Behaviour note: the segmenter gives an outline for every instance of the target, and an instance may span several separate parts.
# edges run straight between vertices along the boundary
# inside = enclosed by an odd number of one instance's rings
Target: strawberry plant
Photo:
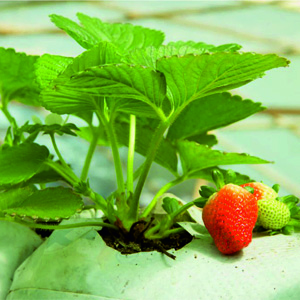
[[[162,205],[166,215],[158,221],[152,213],[162,195],[171,188],[189,179],[200,178],[212,181],[211,170],[217,167],[223,175],[226,171],[219,166],[225,165],[270,163],[266,160],[243,153],[225,153],[214,148],[218,140],[212,131],[246,118],[264,109],[260,103],[227,92],[261,77],[270,69],[288,66],[289,61],[274,54],[261,54],[242,52],[238,44],[228,44],[216,46],[197,41],[177,41],[164,44],[164,33],[159,31],[129,24],[110,24],[83,14],[78,14],[79,23],[58,15],[50,15],[52,22],[64,31],[85,49],[78,57],[68,57],[49,54],[33,56],[0,47],[0,71],[1,111],[10,124],[2,143],[0,154],[0,219],[19,223],[33,228],[60,229],[84,226],[95,226],[108,228],[112,232],[119,232],[138,243],[141,236],[148,240],[157,241],[172,235],[182,233],[187,228],[177,225],[178,220],[200,199],[180,205],[176,198],[170,197],[164,199]],[[97,146],[109,146],[113,157],[117,187],[107,198],[97,192],[89,183],[89,170]],[[89,148],[82,162],[81,173],[76,173],[62,154],[56,142],[56,135],[71,135],[89,142]],[[161,187],[146,207],[139,207],[142,193],[151,165],[155,162],[173,174],[174,179]],[[20,124],[10,110],[10,104],[12,100],[43,108],[53,113],[44,124],[40,122]],[[71,224],[60,224],[61,220],[70,218],[79,212],[92,207],[103,212],[103,218]],[[53,153],[37,140],[41,134],[47,135],[53,146]],[[80,127],[66,121],[69,114],[84,120],[86,126]],[[251,181],[247,175],[236,174],[236,185]],[[122,145],[128,148],[127,160],[122,162],[119,149]],[[252,216],[246,240],[241,243],[244,247],[251,239],[253,220]],[[135,153],[144,156],[144,161],[138,167],[135,163]],[[251,198],[255,197],[243,188],[236,186]],[[89,199],[94,205],[87,205],[84,199]],[[66,116],[65,121],[56,115]]]

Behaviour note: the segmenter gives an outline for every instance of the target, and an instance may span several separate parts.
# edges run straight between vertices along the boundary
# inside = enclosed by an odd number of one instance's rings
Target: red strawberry
[[[249,245],[252,239],[252,231],[256,222],[258,214],[258,207],[256,199],[250,192],[239,186],[232,184],[225,185],[210,197],[203,209],[203,213],[202,215],[205,226],[213,238],[216,245],[220,252],[224,254],[232,254]]]
[[[262,200],[273,200],[277,198],[278,196],[277,192],[272,188],[262,183],[258,182],[249,182],[251,183],[247,183],[240,186],[243,187],[247,187],[245,186],[252,187],[254,190],[253,194],[257,201]]]

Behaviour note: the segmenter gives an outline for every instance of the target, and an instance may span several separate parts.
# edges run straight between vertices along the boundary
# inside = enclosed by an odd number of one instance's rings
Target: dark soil
[[[105,227],[104,227],[98,232],[101,236],[108,246],[118,251],[122,254],[131,254],[140,252],[157,251],[162,253],[168,256],[173,259],[175,259],[175,256],[167,252],[167,250],[173,249],[177,250],[183,247],[187,244],[191,242],[193,238],[188,232],[184,231],[181,233],[173,234],[166,238],[158,240],[154,240],[146,239],[143,234],[147,223],[143,221],[139,221],[132,226],[130,232],[118,231]]]
[[[42,229],[37,229],[39,228],[35,229],[35,231],[40,237],[44,239],[45,238],[49,237],[52,233],[54,230]]]

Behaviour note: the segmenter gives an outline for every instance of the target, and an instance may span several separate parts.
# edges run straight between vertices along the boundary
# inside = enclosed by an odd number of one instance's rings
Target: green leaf
[[[101,66],[113,64],[121,63],[122,57],[118,52],[118,50],[112,43],[102,42],[90,49],[84,52],[75,58],[71,64],[69,64],[65,71],[62,74],[61,78],[69,78],[76,73],[80,72],[92,67],[97,66]]]
[[[197,142],[195,143],[206,145],[210,147],[217,144],[218,143],[217,139],[215,135],[210,135],[212,134],[203,133],[205,134],[199,134],[192,136],[188,137],[187,140]]]
[[[36,134],[40,132],[43,132],[43,134],[56,134],[61,135],[65,134],[74,136],[78,135],[74,132],[79,130],[75,124],[71,123],[67,123],[63,125],[55,124],[50,125],[36,124],[32,125],[26,124],[19,129],[23,132],[25,132],[31,134]]]
[[[200,178],[206,180],[210,182],[213,182],[212,173],[213,170],[217,168],[221,173],[222,171],[223,176],[225,177],[228,171],[217,167],[218,166],[214,166],[212,167],[203,169],[196,171],[192,172],[194,173],[189,174],[188,178]],[[233,183],[237,185],[240,185],[251,182],[254,182],[255,180],[250,178],[249,176],[235,172],[236,176],[233,182],[232,180],[231,183]]]
[[[189,48],[187,47],[194,49],[203,49],[207,51],[205,52],[234,52],[239,50],[243,47],[241,46],[233,43],[216,46],[211,44],[207,44],[203,42],[185,41],[174,41],[176,42],[171,42],[166,45],[169,46],[177,48]],[[184,55],[188,53],[187,51]],[[178,53],[176,53],[180,55],[182,54]]]
[[[32,176],[31,178],[27,180],[22,182],[21,185],[22,187],[26,187],[31,186],[35,184],[43,184],[52,182],[61,181],[67,182],[62,176],[52,169],[46,165],[44,165],[41,170],[41,171]],[[8,190],[20,188],[20,184],[7,184],[5,185],[0,185],[0,191],[3,190]]]
[[[63,83],[57,84],[53,87],[42,92],[42,100],[46,108],[53,112],[60,114],[67,114],[76,113],[84,111],[94,110],[96,106],[95,101],[100,97],[110,97],[123,98],[125,102],[129,98],[141,101],[151,106],[158,114],[162,114],[162,110],[163,102],[165,98],[166,90],[165,78],[161,73],[137,66],[132,66],[121,64],[120,65],[98,66],[79,73]]]
[[[169,197],[165,197],[163,200],[162,206],[165,211],[169,214],[173,214],[171,213],[178,211],[181,207],[181,206],[178,201],[178,199],[173,198]]]
[[[37,144],[31,143],[27,143],[19,145],[0,150],[0,184],[16,184],[23,181],[27,180],[37,173],[38,173],[41,168],[49,155],[49,151],[45,146],[41,146]]]
[[[128,98],[108,98],[107,101],[108,107],[112,110],[128,114],[133,114],[140,117],[151,118],[156,119],[159,117],[153,108],[148,104],[144,102],[137,100]]]
[[[269,163],[269,161],[264,160],[257,157],[251,156],[247,154],[232,153],[228,153],[222,152],[218,150],[213,150],[206,146],[198,144],[194,142],[184,141],[180,141],[178,144],[178,148],[181,160],[183,171],[183,173],[193,177],[193,173],[197,173],[201,170],[211,167],[221,165],[244,164],[256,164]]]
[[[65,71],[68,65],[73,62],[73,58],[69,57],[60,56],[56,55],[44,54],[39,58],[35,64],[35,68],[36,78],[38,83],[42,89],[46,88],[52,81],[58,77],[58,75]]]
[[[30,105],[38,105],[39,103],[38,97],[39,93],[39,88],[35,81],[34,64],[39,56],[32,56],[17,52],[13,49],[7,49],[0,47],[0,90],[2,101],[7,101],[16,100],[24,103]]]
[[[216,189],[212,187],[208,186],[201,186],[200,190],[199,191],[200,196],[205,197],[203,198],[208,198],[216,192]]]
[[[122,57],[118,53],[117,48],[112,44],[105,42],[101,42],[100,44],[84,52],[73,60],[61,71],[60,66],[57,70],[55,78],[53,71],[56,67],[56,56],[51,56],[47,55],[48,62],[53,57],[53,64],[49,67],[50,71],[49,75],[47,71],[43,66],[43,55],[38,62],[37,67],[44,70],[38,74],[41,81],[44,80],[47,84],[49,86],[48,78],[52,77],[51,88],[55,89],[57,85],[66,81],[70,80],[71,76],[81,71],[83,71],[91,67],[107,65],[113,64],[121,62]],[[141,114],[148,117],[156,118],[157,116],[154,110],[147,104],[137,100],[131,99],[115,98],[111,98],[106,100],[113,103],[109,106],[112,106],[120,111],[138,114]],[[89,104],[84,108],[90,111],[95,110],[95,103],[93,99],[89,98]],[[87,99],[85,95],[83,95],[83,100],[86,104]],[[80,117],[82,118],[83,111],[80,109]]]
[[[172,140],[179,139],[184,139],[193,136],[206,133],[208,131],[222,127],[223,127],[246,118],[251,115],[264,109],[261,105],[261,103],[256,103],[250,100],[242,100],[242,98],[238,96],[233,96],[228,93],[220,93],[218,94],[210,95],[192,102],[186,107],[170,128],[168,134],[168,138]]]
[[[48,183],[52,182],[61,181],[67,181],[63,177],[51,168],[46,166],[45,166],[41,172],[39,172],[32,177],[23,184],[23,185],[40,184]]]
[[[0,208],[3,212],[11,215],[14,214],[21,216],[26,216],[34,218],[46,219],[55,219],[68,218],[83,208],[83,202],[80,196],[74,193],[71,189],[60,187],[53,188],[49,188],[42,190],[33,191],[27,188],[16,190],[12,190],[0,194]]]
[[[90,17],[78,12],[77,16],[82,26],[67,18],[54,14],[50,16],[53,23],[58,27],[65,31],[77,42],[84,48],[89,49],[103,41],[114,43],[118,48],[126,53],[129,49],[136,48],[144,48],[148,46],[157,46],[161,45],[164,39],[164,35],[161,31],[146,28],[139,26],[134,26],[131,24],[117,24],[119,23],[112,24],[103,22],[99,19]]]
[[[189,53],[198,54],[206,53],[206,49],[201,48],[197,49],[192,47],[188,45],[178,45],[180,46],[172,45],[163,45],[157,48],[152,46],[145,49],[135,49],[130,52],[124,59],[125,62],[144,66],[149,67],[154,70],[156,70],[156,64],[157,60],[161,58],[170,56],[177,55],[183,56]]]
[[[91,67],[96,66],[122,62],[121,61],[121,56],[119,55],[115,46],[106,42],[102,42],[96,46],[84,52],[75,58],[53,55],[45,54],[38,59],[35,65],[37,77],[38,82],[42,88],[46,88],[52,82],[52,86],[60,82],[70,78],[72,75],[78,72],[83,71]],[[55,81],[53,80],[58,79]]]
[[[12,207],[17,207],[27,198],[35,192],[35,189],[31,187],[24,187],[26,188],[12,189],[11,190],[4,192],[0,193],[0,211],[4,211],[11,208]]]
[[[190,222],[178,222],[177,224],[181,226],[184,229],[190,234],[196,238],[198,238],[204,240],[208,242],[213,242],[213,240],[211,236],[207,230],[204,225],[196,223]]]
[[[157,65],[157,69],[163,73],[166,77],[168,87],[170,91],[171,98],[174,108],[179,107],[192,101],[206,96],[239,87],[253,80],[263,76],[265,71],[274,68],[287,66],[289,62],[285,59],[272,54],[263,55],[259,54],[230,52],[226,53],[219,53],[196,55],[189,54],[182,57],[175,56],[158,60]]]
[[[198,43],[190,41],[186,42],[179,41],[177,42],[172,42],[166,45],[162,45],[158,47],[151,46],[144,49],[134,49],[124,58],[124,62],[131,63],[148,67],[153,68],[151,69],[156,70],[156,64],[157,60],[164,57],[168,57],[176,55],[179,56],[184,56],[188,54],[200,54],[212,52],[227,51],[233,51],[238,50],[241,46],[234,44],[229,44],[216,47],[217,46],[210,45],[203,43]]]
[[[64,123],[64,121],[62,117],[60,116],[62,115],[55,114],[54,113],[47,115],[45,118],[45,124],[48,125],[58,124],[60,125]]]

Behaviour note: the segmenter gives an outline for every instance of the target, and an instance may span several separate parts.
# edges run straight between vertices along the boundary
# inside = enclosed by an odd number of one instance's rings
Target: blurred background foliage
[[[300,1],[0,1],[0,46],[7,48],[11,47],[23,52],[40,55],[46,53],[70,56],[76,56],[84,50],[63,32],[55,27],[48,18],[48,14],[60,14],[75,20],[78,11],[108,22],[127,22],[165,31],[167,41],[187,40],[201,41],[217,45],[227,43],[237,43],[243,46],[242,50],[263,53],[276,53],[291,60],[290,68],[272,70],[262,79],[255,81],[236,91],[241,96],[264,104],[268,109],[241,122],[219,130],[215,133],[220,143],[215,148],[230,152],[243,152],[276,162],[274,164],[260,165],[234,166],[233,169],[246,174],[255,179],[271,185],[279,182],[282,189],[280,194],[292,193],[299,196],[300,170],[300,50]],[[90,171],[91,185],[98,191],[107,196],[115,187],[114,171],[111,153],[107,148],[103,147],[98,149]],[[57,137],[60,148],[76,172],[82,167],[77,157],[83,157],[87,150],[87,144],[72,137]],[[173,176],[155,164],[151,171],[143,199],[147,202],[154,193]],[[47,115],[46,111],[12,102],[11,108],[20,124],[34,115],[42,119]],[[175,188],[174,193],[187,200],[197,196],[200,181],[192,180]],[[2,139],[8,124],[4,117],[0,114],[0,135]],[[42,137],[39,141],[51,147],[46,137]],[[126,161],[126,148],[120,153]],[[80,119],[69,119],[79,125]]]

